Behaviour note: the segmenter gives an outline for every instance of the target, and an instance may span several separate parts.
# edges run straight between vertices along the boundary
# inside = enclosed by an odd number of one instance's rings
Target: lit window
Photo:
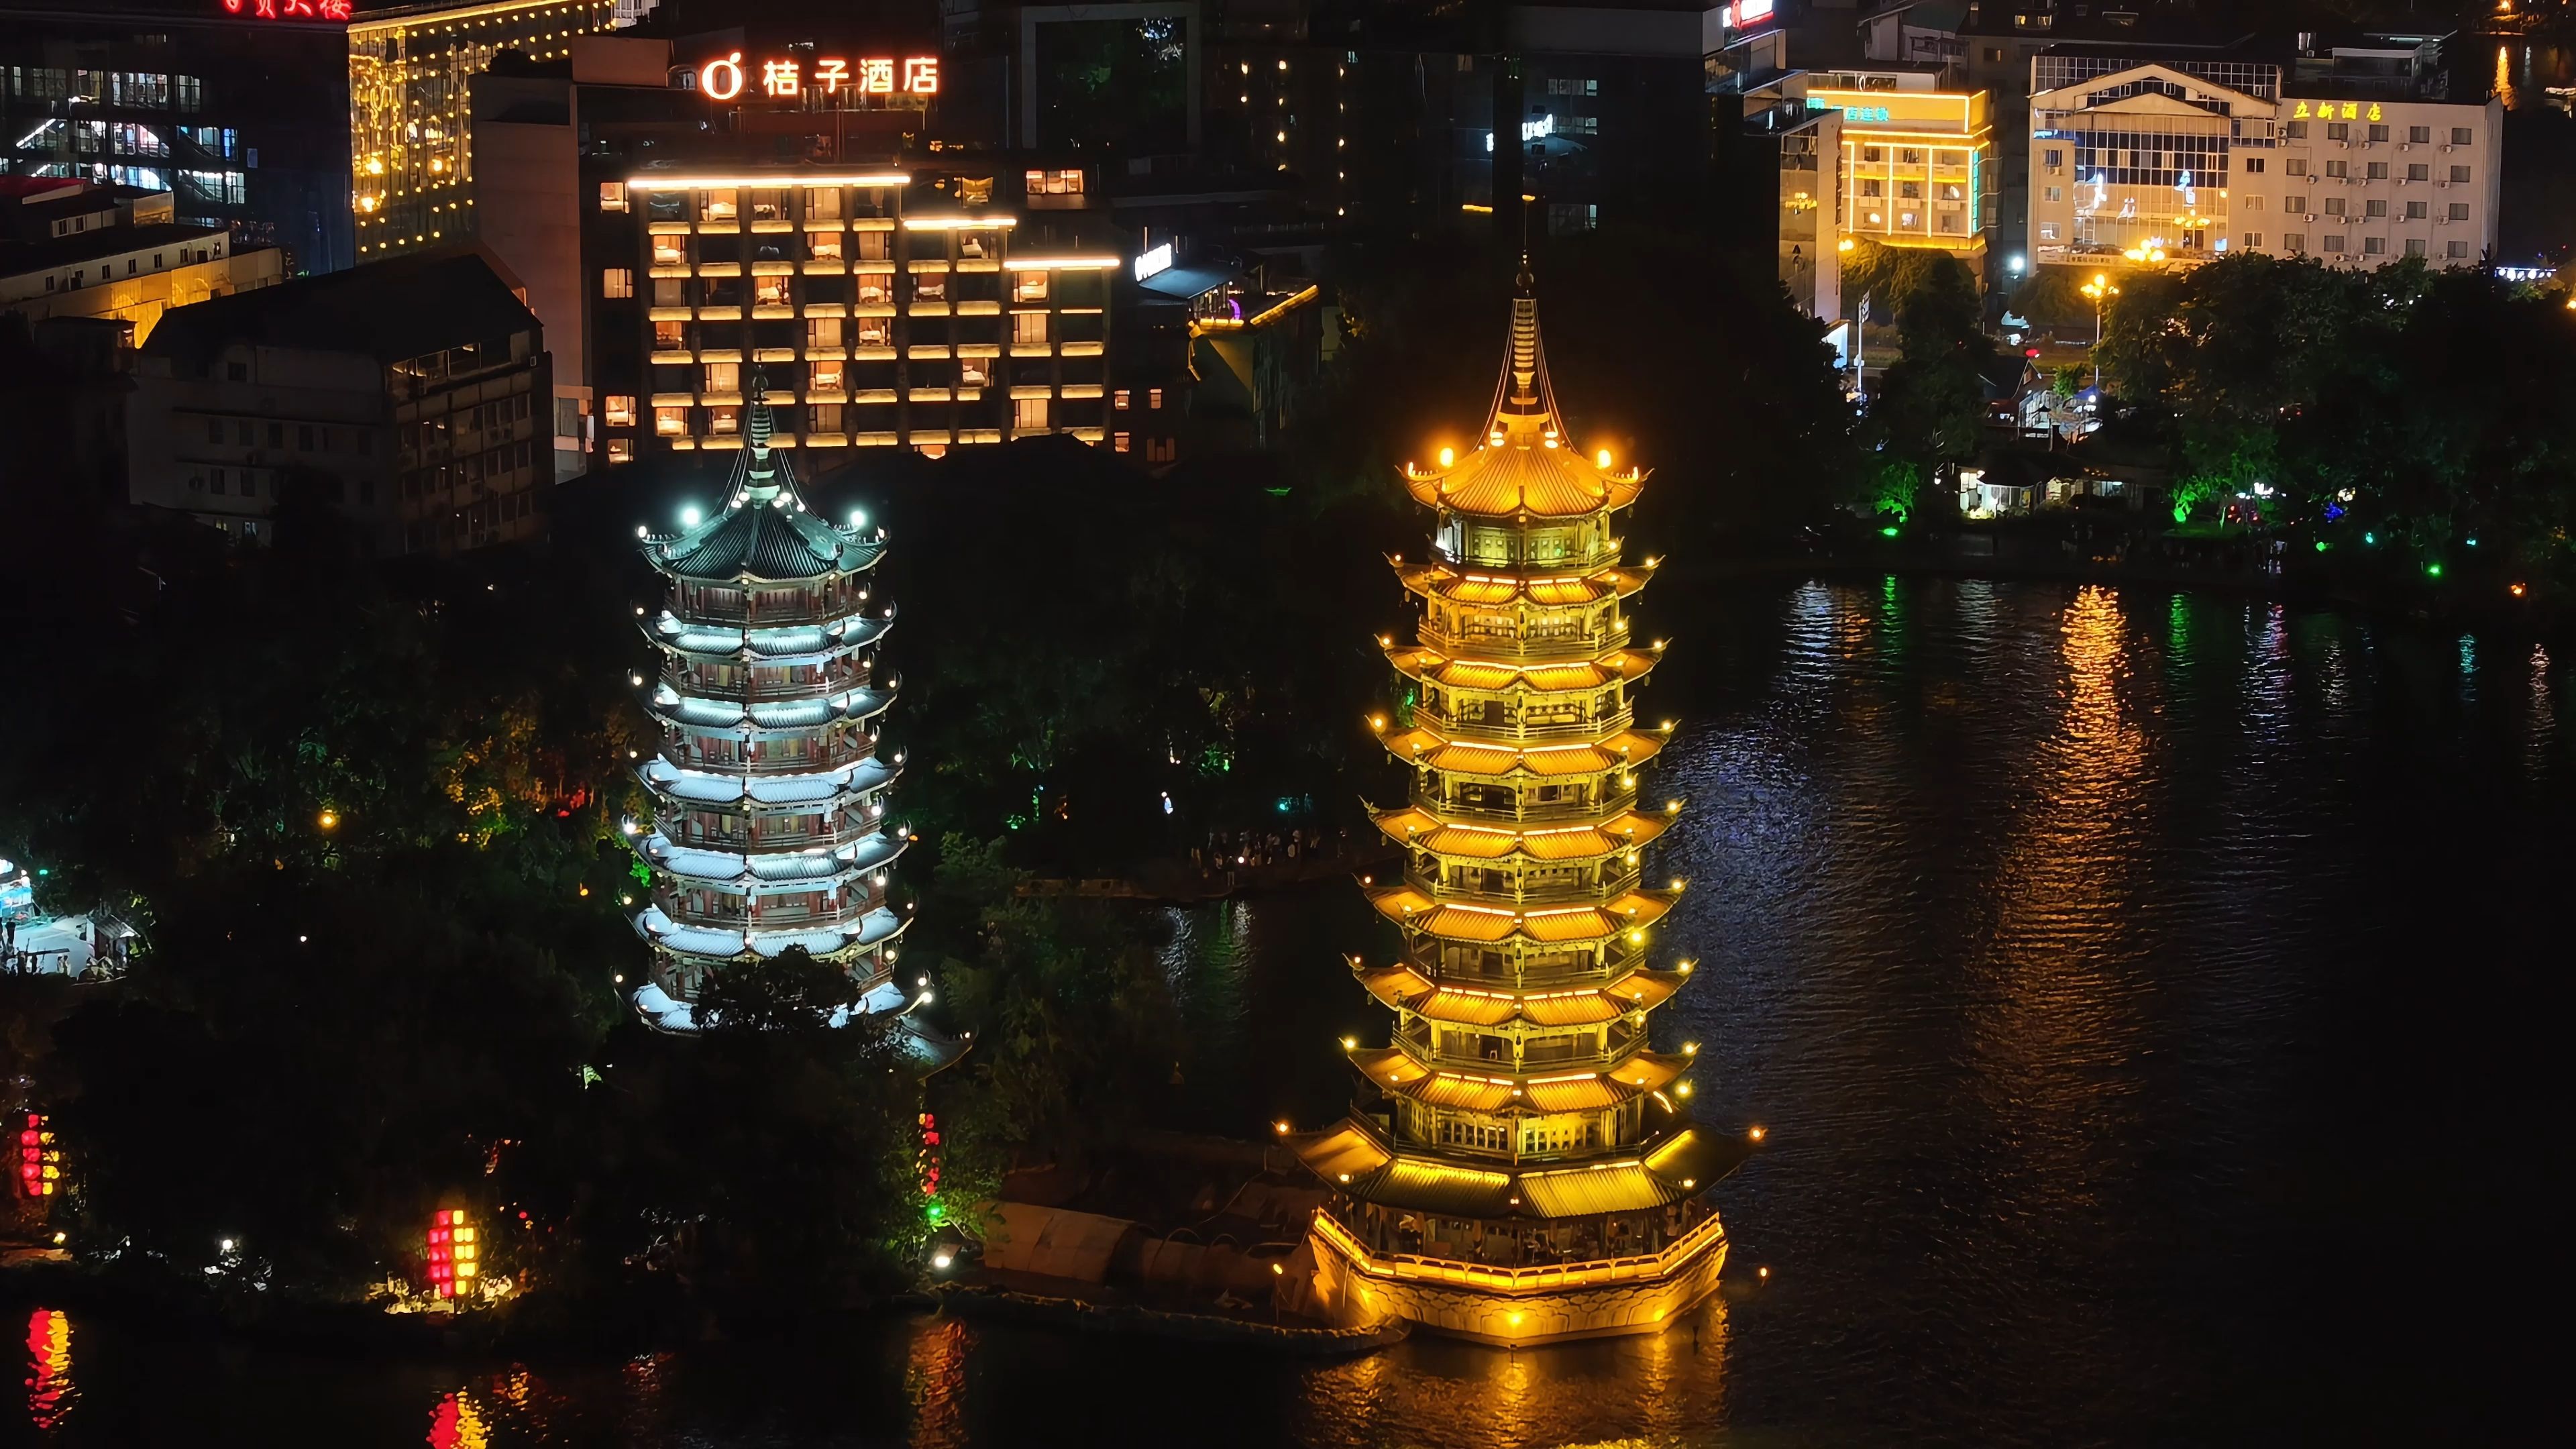
[[[1049,400],[1044,398],[1023,398],[1013,400],[1013,427],[1015,431],[1024,432],[1045,431],[1049,426]]]
[[[1120,389],[1113,392],[1113,408],[1122,411],[1131,409],[1131,396],[1129,390]]]
[[[1131,433],[1121,431],[1113,434],[1113,451],[1120,453],[1128,453],[1131,449]]]
[[[600,182],[599,193],[599,207],[604,212],[627,212],[629,208],[627,184],[621,181]]]
[[[675,406],[656,406],[655,411],[655,433],[662,436],[677,436],[686,433],[686,407]]]
[[[807,433],[812,434],[840,434],[844,429],[842,405],[833,403],[819,403],[808,406]]]
[[[830,392],[842,390],[844,384],[844,365],[838,361],[822,361],[809,364],[809,390]]]
[[[1013,332],[1012,339],[1015,344],[1042,345],[1048,341],[1048,314],[1041,312],[1017,312],[1012,315]]]
[[[652,240],[652,261],[655,266],[674,266],[682,264],[685,259],[684,241],[681,237],[665,234],[654,236]]]
[[[737,218],[737,195],[733,188],[709,190],[701,195],[700,219],[707,221],[731,221]]]
[[[730,394],[740,391],[739,364],[734,362],[709,362],[704,365],[704,382],[702,391],[708,394]]]
[[[623,299],[632,298],[634,294],[634,274],[631,268],[609,268],[602,271],[603,297],[610,299]]]
[[[1152,409],[1160,409],[1163,405],[1163,388],[1153,388],[1148,390],[1148,406]]]
[[[632,427],[636,420],[636,398],[631,395],[606,395],[603,399],[603,416],[607,425],[613,427]]]
[[[622,464],[632,462],[634,455],[634,445],[631,439],[617,438],[609,440],[607,447],[608,461],[612,464]]]
[[[811,257],[815,260],[838,261],[843,258],[843,241],[841,232],[808,232]]]
[[[1013,300],[1021,302],[1039,302],[1047,300],[1049,293],[1049,274],[1043,270],[1017,272],[1014,287]]]
[[[739,431],[740,408],[733,406],[718,406],[707,409],[708,419],[708,431],[712,434],[729,435]]]

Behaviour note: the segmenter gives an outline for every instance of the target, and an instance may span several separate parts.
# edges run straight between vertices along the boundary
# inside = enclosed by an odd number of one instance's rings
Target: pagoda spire
[[[1538,319],[1536,282],[1530,257],[1524,251],[1515,277],[1510,306],[1510,327],[1504,363],[1486,425],[1487,436],[1561,423],[1550,381]]]

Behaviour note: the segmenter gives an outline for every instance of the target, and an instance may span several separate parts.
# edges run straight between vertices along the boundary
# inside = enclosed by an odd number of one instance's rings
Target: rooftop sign
[[[806,95],[934,95],[940,90],[940,60],[937,56],[838,58],[818,58],[808,62],[795,58],[769,58],[758,61],[756,72],[745,64],[741,51],[705,63],[697,73],[697,90],[715,101],[735,101],[751,86],[761,97],[796,100]]]
[[[307,20],[327,22],[349,22],[352,18],[352,0],[220,0],[226,14],[239,15],[248,13],[254,18],[270,20]]]

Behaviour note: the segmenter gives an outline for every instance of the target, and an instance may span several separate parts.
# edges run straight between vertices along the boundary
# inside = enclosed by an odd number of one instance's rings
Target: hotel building
[[[501,50],[515,49],[541,61],[570,55],[575,38],[609,31],[617,17],[616,0],[497,0],[473,5],[420,5],[370,12],[347,27],[349,153],[358,262],[368,262],[438,246],[474,236],[476,203],[469,86]]]
[[[630,226],[632,266],[599,269],[594,314],[603,330],[630,325],[641,338],[641,366],[618,367],[608,347],[595,348],[604,461],[630,462],[650,450],[738,449],[754,377],[765,377],[776,448],[910,446],[935,456],[951,446],[1066,432],[1094,444],[1105,440],[1111,275],[1123,260],[1114,246],[1076,242],[1077,229],[1043,216],[1025,220],[996,204],[993,172],[935,177],[889,166],[735,166],[659,162],[596,185],[597,216]]]
[[[1927,66],[1822,74],[1810,81],[1806,91],[1809,107],[1841,112],[1839,203],[1842,232],[1888,245],[1928,247],[1949,251],[1981,270],[1995,211],[1996,171],[1987,93],[1937,89],[1942,68]]]
[[[2031,176],[2033,255],[2039,264],[2196,263],[2236,251],[2315,258],[2334,266],[2373,267],[2411,255],[2437,266],[2476,265],[2495,245],[2501,162],[2502,106],[2356,95],[2329,82],[2294,82],[2275,99],[2232,89],[2163,65],[2142,65],[2036,94],[2032,99]]]

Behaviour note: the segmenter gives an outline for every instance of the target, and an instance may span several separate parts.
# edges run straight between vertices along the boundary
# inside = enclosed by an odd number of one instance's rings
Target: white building
[[[2034,94],[2029,149],[2032,251],[2039,264],[2099,265],[2123,261],[2200,263],[2236,250],[2315,258],[2334,266],[2374,267],[2409,255],[2440,266],[2478,265],[2496,242],[2502,135],[2501,103],[2466,104],[2333,93],[2327,82],[2293,82],[2278,100],[2262,98],[2151,63]]]

